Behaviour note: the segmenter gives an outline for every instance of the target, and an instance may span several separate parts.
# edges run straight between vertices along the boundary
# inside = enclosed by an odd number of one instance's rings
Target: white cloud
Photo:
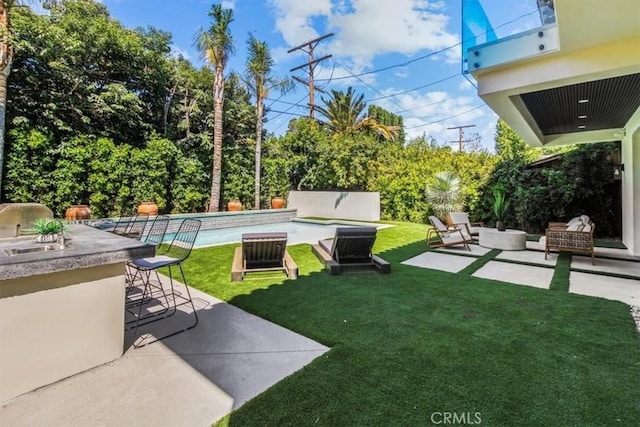
[[[365,89],[376,85],[384,80],[384,75],[368,74],[354,78],[351,74],[358,74],[371,68],[375,59],[391,54],[404,55],[409,61],[412,56],[439,51],[459,43],[459,36],[448,31],[449,18],[445,13],[448,3],[444,1],[406,0],[269,0],[276,18],[276,31],[280,32],[288,46],[274,49],[274,57],[278,60],[287,60],[293,66],[303,64],[307,58],[302,52],[299,56],[285,54],[286,50],[327,33],[334,32],[335,36],[318,43],[313,55],[318,58],[326,54],[333,54],[332,60],[320,62],[317,67],[315,76],[318,87],[342,90],[348,86],[365,91],[371,100],[381,96]],[[443,91],[434,91],[423,93],[411,92],[385,99],[369,102],[403,116],[408,138],[430,134],[443,146],[447,141],[457,139],[457,133],[446,128],[460,125],[475,124],[476,128],[470,128],[466,135],[480,134],[484,148],[492,150],[496,117],[487,107],[475,108],[483,105],[467,82],[463,81],[457,89],[464,92],[458,95]],[[460,64],[461,57],[460,45],[431,56],[432,61],[442,64]],[[409,77],[409,67],[400,67],[394,70],[396,80]],[[387,96],[403,89],[387,88],[381,92]],[[306,73],[304,68],[297,75],[306,79]],[[332,79],[329,85],[322,79]]]
[[[392,3],[367,0],[351,0],[352,11],[342,14],[335,14],[329,17],[329,25],[336,30],[337,37],[331,44],[331,50],[339,55],[353,58],[355,68],[362,68],[371,65],[371,61],[375,56],[390,53],[399,53],[411,55],[424,49],[437,50],[456,43],[459,38],[445,30],[449,19],[446,15],[432,11],[429,7],[429,2],[417,0],[401,0]]]
[[[281,64],[290,62],[294,57],[286,52],[290,49],[289,48],[281,46],[280,47],[270,48],[270,50],[272,57],[277,64]]]
[[[222,0],[221,4],[222,8],[227,9],[234,9],[235,7],[236,0]]]
[[[487,108],[474,108],[483,104],[476,97],[466,96],[452,97],[449,93],[442,91],[434,91],[423,94],[409,93],[382,100],[375,101],[375,104],[403,116],[408,138],[418,137],[424,134],[434,137],[441,146],[449,141],[458,139],[457,131],[446,129],[450,127],[475,124],[476,128],[469,128],[466,132],[467,137],[477,132],[481,135],[483,148],[493,150],[493,131],[495,127],[496,116]],[[382,92],[387,95],[398,91],[389,89]]]
[[[392,53],[411,55],[423,50],[437,50],[455,44],[459,41],[458,36],[447,31],[448,17],[439,11],[445,6],[442,1],[432,2],[424,0],[397,0],[393,1],[359,0],[315,0],[311,1],[289,0],[270,0],[276,11],[276,27],[291,47],[320,36],[314,26],[314,20],[326,20],[326,32],[335,32],[336,36],[327,40],[326,50],[340,58],[349,58],[353,65],[353,71],[357,73],[370,66],[374,56]],[[453,58],[447,56],[447,61]]]
[[[445,62],[449,64],[460,64],[462,60],[462,57],[461,46],[457,46],[452,48],[445,51]]]
[[[332,5],[331,0],[315,0],[311,1],[289,0],[270,0],[271,4],[275,7],[276,15],[276,28],[282,35],[285,41],[289,46],[293,47],[319,36],[313,25],[312,17],[329,16],[332,12]]]
[[[315,77],[319,84],[329,84],[333,87],[346,87],[351,86],[355,87],[376,85],[375,74],[369,74],[357,77],[353,77],[354,74],[357,74],[361,71],[354,71],[354,65],[346,59],[342,62],[332,61],[326,61],[320,64],[316,69]]]
[[[407,67],[401,67],[395,72],[395,76],[399,78],[405,78],[409,76],[409,72]]]
[[[474,89],[474,87],[471,83],[471,82],[465,79],[460,81],[459,88],[461,90],[470,90]]]

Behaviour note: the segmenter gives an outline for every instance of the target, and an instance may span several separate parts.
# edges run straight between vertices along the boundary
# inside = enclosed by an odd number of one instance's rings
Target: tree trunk
[[[257,118],[256,123],[256,135],[255,158],[255,170],[254,193],[254,209],[259,210],[260,208],[260,192],[261,170],[261,145],[262,139],[263,117],[263,99],[258,96],[257,103],[256,114]]]
[[[208,212],[218,212],[220,204],[221,180],[222,154],[223,126],[224,81],[223,71],[222,67],[216,67],[214,90],[214,124],[213,147],[213,156],[212,179],[209,208]]]
[[[2,28],[2,35],[0,41],[0,201],[2,200],[3,188],[3,184],[2,180],[4,164],[5,126],[7,95],[7,81],[10,73],[13,54],[13,50],[8,37],[9,27],[9,4],[5,1],[0,1],[0,28]]]
[[[4,162],[5,129],[6,106],[7,96],[7,81],[11,64],[8,64],[0,73],[0,200],[2,200],[3,188],[3,179],[2,181]]]
[[[163,132],[165,137],[167,136],[168,116],[169,111],[171,103],[177,89],[177,84],[170,89],[169,94],[165,99],[165,101],[163,111]]]
[[[190,115],[196,100],[189,99],[189,89],[188,84],[185,86],[184,93],[183,103],[184,113],[185,124],[186,130],[185,139],[188,139],[190,136]]]

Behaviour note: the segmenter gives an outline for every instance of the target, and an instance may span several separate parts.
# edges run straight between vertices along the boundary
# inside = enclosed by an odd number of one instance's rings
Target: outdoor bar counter
[[[124,281],[125,265],[128,260],[154,255],[154,246],[83,225],[67,225],[65,248],[38,252],[8,254],[13,249],[31,249],[55,244],[35,243],[34,236],[0,239],[0,402],[4,402],[16,396],[118,358],[124,352]]]

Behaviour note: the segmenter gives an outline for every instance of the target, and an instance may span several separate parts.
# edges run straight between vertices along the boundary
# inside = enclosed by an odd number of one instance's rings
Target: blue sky
[[[458,138],[458,131],[446,129],[453,126],[474,125],[465,135],[480,134],[484,148],[492,150],[496,116],[476,94],[476,90],[460,73],[461,0],[432,1],[418,0],[224,0],[222,5],[233,9],[235,18],[231,30],[236,42],[236,53],[230,60],[227,70],[243,71],[246,58],[246,41],[249,33],[268,44],[277,63],[275,73],[280,76],[295,75],[305,79],[304,70],[290,73],[290,69],[306,62],[308,56],[302,51],[286,54],[290,48],[331,32],[336,35],[319,43],[314,52],[316,58],[330,54],[334,56],[317,66],[315,76],[318,86],[323,89],[345,90],[348,86],[365,95],[365,99],[403,117],[408,136],[432,135],[441,145]],[[173,35],[173,48],[199,67],[203,64],[193,46],[194,35],[200,27],[206,27],[212,22],[206,13],[214,2],[203,0],[101,0],[112,16],[128,28],[150,25],[169,32]],[[282,96],[274,90],[266,104],[273,110],[267,117],[266,129],[279,135],[285,133],[290,119],[308,114],[308,90],[298,83],[295,92]],[[535,9],[535,0],[512,0],[508,9],[498,7],[498,0],[481,0],[495,27]],[[532,22],[516,21],[509,27],[501,28],[502,32],[516,32],[530,26]],[[319,96],[327,96],[316,92],[316,102],[321,103]]]

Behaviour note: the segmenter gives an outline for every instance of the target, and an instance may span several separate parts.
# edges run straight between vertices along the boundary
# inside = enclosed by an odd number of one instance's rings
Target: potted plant
[[[284,203],[285,203],[284,197],[278,196],[276,196],[271,199],[271,205],[272,209],[281,209],[284,207]]]
[[[227,210],[230,211],[241,211],[242,209],[242,204],[240,200],[236,198],[230,200],[227,204]]]
[[[496,189],[494,192],[494,196],[493,211],[496,216],[496,227],[498,231],[505,231],[506,228],[504,222],[506,215],[510,205],[510,202],[506,199],[503,191]]]
[[[158,215],[159,207],[157,201],[159,197],[158,193],[151,182],[141,182],[138,187],[134,188],[133,194],[138,203],[136,207],[136,213],[140,214],[143,213],[152,216]]]
[[[138,214],[145,213],[151,216],[155,216],[158,215],[158,207],[155,201],[143,201],[138,204],[137,208],[137,212]]]
[[[65,211],[65,219],[74,221],[79,220],[89,219],[91,216],[91,211],[88,205],[72,205]]]
[[[48,218],[40,218],[35,220],[33,224],[35,233],[37,234],[36,238],[36,242],[41,243],[49,243],[56,242],[58,238],[58,234],[64,232],[64,227],[60,221],[53,220]]]

